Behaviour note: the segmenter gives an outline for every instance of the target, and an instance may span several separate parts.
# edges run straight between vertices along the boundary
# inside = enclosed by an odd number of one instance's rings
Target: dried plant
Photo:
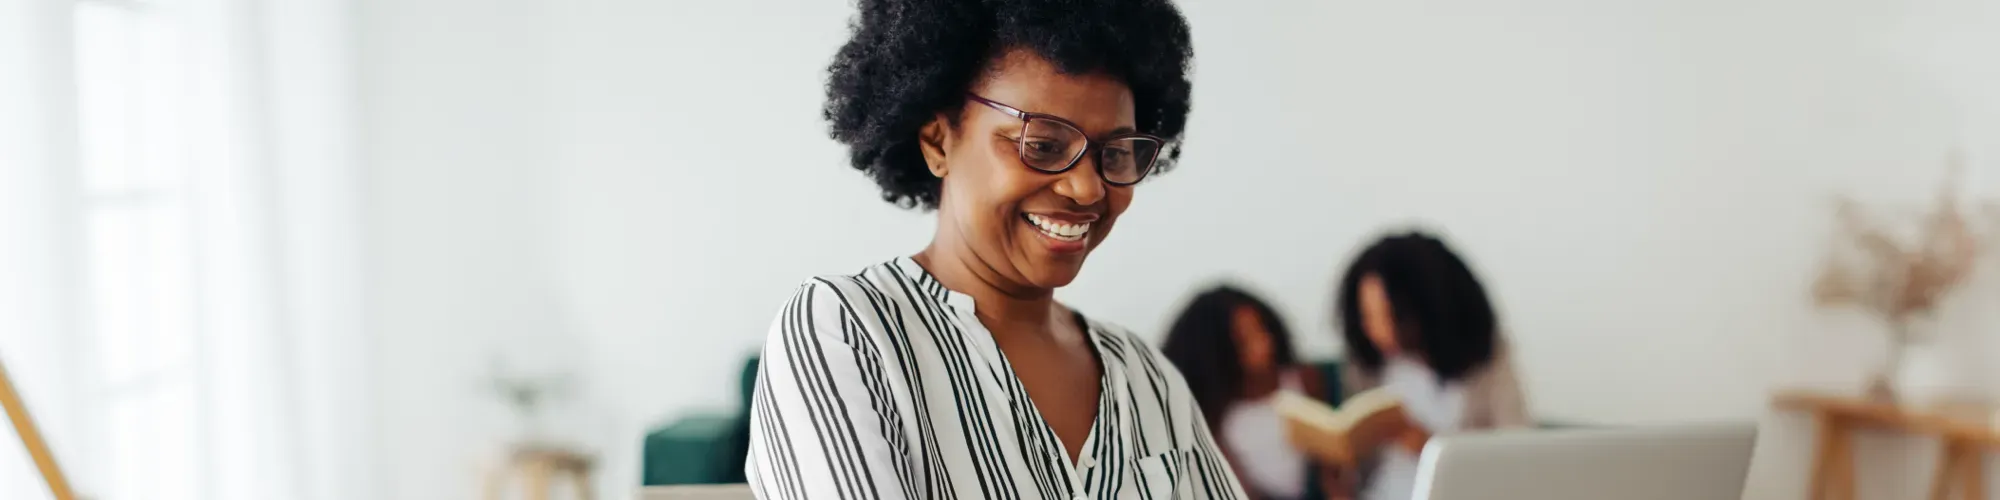
[[[1858,202],[1845,196],[1837,200],[1836,210],[1840,230],[1833,250],[1812,289],[1816,304],[1822,307],[1858,307],[1884,320],[1889,326],[1896,345],[1918,340],[1907,326],[1911,319],[1932,314],[1948,294],[1965,283],[1974,273],[1983,250],[1999,230],[1975,230],[1972,221],[2000,222],[2000,204],[1989,204],[1979,213],[1968,213],[1959,195],[1963,162],[1954,158],[1932,211],[1923,216],[1915,238],[1897,238],[1896,226],[1874,219]]]
[[[504,404],[514,411],[530,440],[536,439],[541,431],[543,413],[550,405],[573,391],[571,378],[562,374],[548,374],[532,375],[510,367],[497,356],[492,359],[487,378],[488,387],[498,396]]]

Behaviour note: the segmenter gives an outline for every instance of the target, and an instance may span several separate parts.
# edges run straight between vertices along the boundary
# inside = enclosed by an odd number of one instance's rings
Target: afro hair
[[[1500,342],[1498,315],[1486,291],[1469,266],[1440,239],[1425,233],[1414,231],[1384,236],[1359,253],[1340,281],[1334,310],[1345,339],[1348,359],[1369,373],[1379,372],[1386,362],[1385,354],[1369,339],[1360,305],[1360,284],[1367,275],[1378,276],[1387,295],[1399,343],[1420,356],[1443,381],[1459,380],[1490,362],[1497,354]]]
[[[1121,80],[1131,89],[1136,105],[1136,121],[1140,130],[1173,140],[1173,149],[1164,154],[1156,171],[1166,171],[1179,154],[1178,145],[1190,107],[1189,67],[1193,52],[1186,19],[1166,0],[861,0],[850,38],[838,51],[830,67],[824,115],[830,124],[832,138],[848,147],[850,166],[869,175],[879,186],[884,200],[905,208],[936,209],[942,182],[930,173],[918,147],[918,130],[940,113],[955,119],[974,80],[994,59],[1012,50],[1027,50],[1047,60],[1065,74],[1104,74]]]

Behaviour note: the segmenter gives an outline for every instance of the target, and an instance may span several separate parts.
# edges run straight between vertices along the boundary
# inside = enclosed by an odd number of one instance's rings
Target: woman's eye
[[[1028,138],[1027,142],[1022,142],[1022,149],[1019,156],[1031,162],[1054,162],[1061,159],[1068,148],[1061,142],[1054,142],[1054,140],[1038,140],[1038,138]]]

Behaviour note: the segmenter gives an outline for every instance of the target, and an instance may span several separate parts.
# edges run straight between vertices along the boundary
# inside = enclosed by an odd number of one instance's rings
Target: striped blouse
[[[765,500],[819,498],[1062,500],[1073,499],[1242,499],[1245,495],[1216,446],[1180,374],[1159,353],[1128,332],[1100,322],[1084,321],[1104,367],[1096,416],[1078,459],[1072,463],[988,332],[976,318],[971,297],[947,289],[910,258],[899,258],[852,275],[812,279],[801,286],[771,327],[762,355],[751,412],[750,449],[744,469],[755,495]]]

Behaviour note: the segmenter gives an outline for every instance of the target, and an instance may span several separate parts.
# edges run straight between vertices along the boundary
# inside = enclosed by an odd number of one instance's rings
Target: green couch
[[[738,407],[731,411],[698,413],[681,417],[648,433],[643,446],[642,485],[725,484],[745,482],[743,466],[748,446],[748,423],[747,412],[754,387],[759,358],[753,356],[747,360],[740,374]]]

